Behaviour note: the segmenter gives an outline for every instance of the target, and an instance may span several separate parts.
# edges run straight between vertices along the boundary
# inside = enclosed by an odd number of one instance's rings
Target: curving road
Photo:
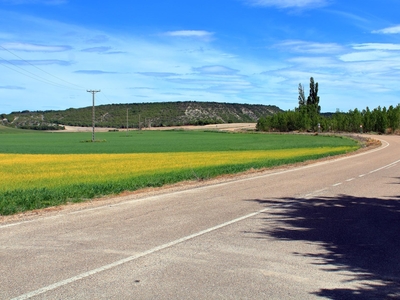
[[[64,211],[27,220],[0,225],[0,299],[315,299],[323,297],[331,299],[400,299],[400,136],[383,136],[381,148],[348,157],[297,167],[275,169],[249,177],[240,177],[224,182],[142,197],[127,196],[124,201],[76,211]]]

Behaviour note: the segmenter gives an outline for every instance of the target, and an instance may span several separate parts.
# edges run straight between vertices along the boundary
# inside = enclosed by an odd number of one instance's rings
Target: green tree
[[[299,109],[302,109],[300,108],[306,105],[306,100],[304,92],[304,88],[302,84],[300,82],[298,87],[299,97],[298,96],[299,103]]]
[[[395,108],[391,105],[387,111],[387,114],[388,128],[390,128],[393,134],[399,127],[400,125],[400,107],[399,105]]]
[[[346,131],[354,132],[358,132],[360,129],[360,125],[362,125],[362,115],[360,111],[357,108],[352,111],[352,110],[349,111],[348,116],[348,123],[347,125],[348,127]]]
[[[363,131],[365,132],[369,132],[373,130],[373,125],[372,114],[369,108],[370,107],[366,107],[366,108],[362,113],[362,119]]]
[[[321,109],[320,105],[319,104],[320,98],[318,95],[318,82],[315,83],[313,77],[311,77],[310,80],[310,92],[308,97],[306,101],[306,104],[310,111],[311,110],[313,114],[315,112],[319,114]]]
[[[385,133],[387,126],[387,112],[385,107],[382,109],[379,105],[378,108],[374,109],[372,112],[372,118],[374,122],[373,125],[373,130],[379,133]]]

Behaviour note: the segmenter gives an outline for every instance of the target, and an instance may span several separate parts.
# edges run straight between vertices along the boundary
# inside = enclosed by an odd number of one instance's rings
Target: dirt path
[[[249,130],[254,130],[256,127],[256,123],[230,123],[226,124],[213,124],[201,126],[183,126],[161,127],[144,128],[141,130],[172,130],[176,129],[193,130],[222,130],[226,131]],[[92,132],[92,127],[84,127],[72,126],[64,125],[65,129],[61,132]],[[94,132],[107,132],[113,130],[126,131],[126,129],[96,127]],[[138,130],[136,129],[128,129],[131,130]],[[56,131],[59,132],[61,131]]]

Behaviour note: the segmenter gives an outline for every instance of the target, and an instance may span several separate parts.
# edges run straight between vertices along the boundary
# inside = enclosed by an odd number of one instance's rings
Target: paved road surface
[[[254,176],[173,192],[167,192],[152,196],[128,198],[121,202],[78,211],[65,211],[24,221],[0,225],[0,299],[255,299],[314,299],[323,297],[333,299],[383,299],[400,298],[400,137],[384,135],[382,148],[354,156],[305,166],[272,170]]]

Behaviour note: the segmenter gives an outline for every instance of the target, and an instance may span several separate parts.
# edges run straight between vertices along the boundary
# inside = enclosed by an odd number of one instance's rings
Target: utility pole
[[[96,141],[95,140],[95,93],[100,92],[100,90],[87,90],[87,92],[92,93],[92,142]]]
[[[128,130],[129,126],[128,123],[129,125],[128,120],[128,112],[129,108],[127,108],[126,113],[126,117],[127,125],[126,123],[127,133],[127,137],[128,135]]]

